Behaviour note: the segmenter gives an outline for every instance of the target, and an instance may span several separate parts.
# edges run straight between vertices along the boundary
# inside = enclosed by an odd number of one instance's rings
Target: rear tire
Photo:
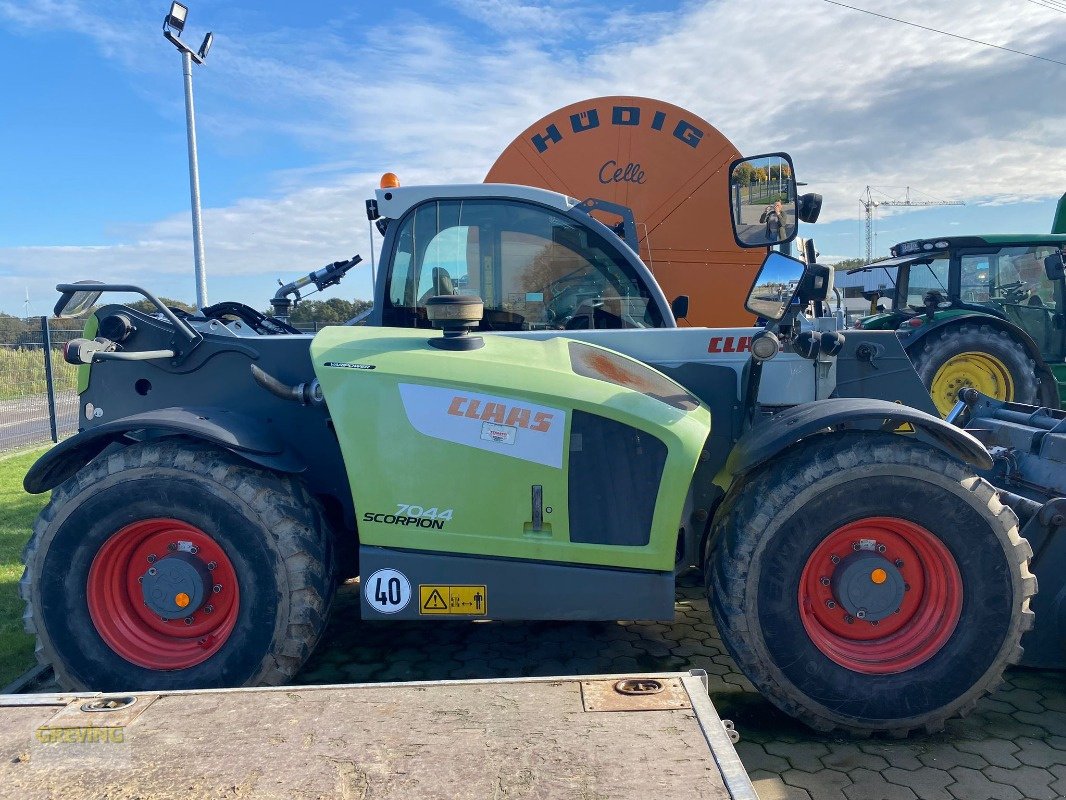
[[[138,444],[92,462],[57,488],[36,522],[24,555],[25,569],[20,585],[27,631],[37,637],[37,660],[52,666],[58,683],[64,690],[160,690],[282,684],[290,680],[310,654],[323,630],[333,589],[332,538],[317,504],[295,479],[250,466],[229,453],[195,443],[170,441]],[[187,582],[164,585],[181,610],[181,616],[166,620],[148,602],[148,568],[155,566],[153,576]]]
[[[966,713],[1000,682],[1004,668],[1021,658],[1020,638],[1034,620],[1028,604],[1037,584],[1028,569],[1029,544],[1018,536],[1017,520],[988,483],[933,448],[895,434],[820,436],[750,476],[730,491],[715,521],[715,545],[705,571],[710,602],[723,640],[743,673],[775,705],[822,732],[838,728],[857,734],[880,732],[902,737],[914,730],[938,732],[949,718]]]
[[[1024,346],[1006,332],[988,325],[960,324],[931,334],[920,342],[912,354],[912,363],[942,416],[946,416],[957,401],[959,389],[970,387],[996,399],[1028,404],[1038,404],[1040,389],[1035,363]]]

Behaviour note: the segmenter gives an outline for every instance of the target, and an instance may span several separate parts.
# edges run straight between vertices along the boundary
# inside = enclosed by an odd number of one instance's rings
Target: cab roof
[[[995,234],[980,236],[951,236],[907,241],[896,244],[890,250],[893,257],[916,256],[923,254],[934,254],[938,251],[946,251],[955,249],[1029,245],[1066,245],[1066,234]]]
[[[413,207],[428,200],[460,198],[467,199],[506,199],[532,201],[558,210],[565,213],[580,204],[578,200],[563,194],[535,187],[513,184],[479,184],[466,184],[410,186],[379,189],[375,191],[378,213],[384,218],[397,219]]]

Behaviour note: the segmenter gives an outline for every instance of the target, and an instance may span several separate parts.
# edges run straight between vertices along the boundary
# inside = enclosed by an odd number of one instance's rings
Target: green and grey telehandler
[[[715,622],[740,668],[773,703],[818,729],[901,733],[936,730],[997,685],[1006,666],[1019,660],[1035,583],[1015,515],[976,472],[993,466],[988,451],[974,437],[935,414],[894,332],[801,332],[795,322],[801,304],[825,297],[825,272],[772,250],[752,288],[747,308],[769,321],[764,329],[677,328],[674,311],[634,251],[572,198],[527,186],[481,185],[383,188],[367,206],[384,238],[370,325],[329,327],[312,336],[281,332],[279,322],[235,303],[178,316],[144,289],[126,285],[61,284],[60,313],[90,308],[101,292],[139,292],[159,309],[151,315],[114,303],[96,309],[65,357],[79,366],[80,432],[40,458],[24,480],[29,492],[53,491],[27,546],[21,589],[39,653],[65,689],[117,690],[279,684],[291,679],[319,640],[337,580],[360,575],[362,616],[380,620],[673,620],[676,575],[702,567]],[[736,233],[744,246],[766,248],[765,226],[745,224]],[[774,243],[794,237],[797,208],[788,207]],[[315,284],[339,279],[350,263],[307,276]],[[745,162],[763,165],[788,157],[776,154]]]

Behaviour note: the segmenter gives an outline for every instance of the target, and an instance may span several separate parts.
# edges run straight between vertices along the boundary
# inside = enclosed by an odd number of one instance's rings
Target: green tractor
[[[896,330],[941,415],[950,412],[961,390],[969,387],[998,400],[1055,407],[1066,404],[1066,302],[1062,256],[1066,234],[949,237],[905,242],[892,247],[892,257],[862,269],[895,272],[893,309],[862,318],[855,326],[864,330]]]
[[[63,284],[57,313],[91,307],[101,292],[137,292],[156,306],[152,315],[113,302],[95,310],[64,356],[80,366],[80,432],[41,457],[24,480],[28,492],[53,491],[27,546],[21,591],[40,657],[65,689],[121,690],[276,684],[290,681],[318,642],[337,582],[359,575],[362,617],[373,620],[673,620],[676,576],[700,568],[718,630],[743,673],[777,706],[820,730],[906,733],[937,730],[999,684],[1005,666],[1020,661],[1036,583],[1016,517],[979,473],[994,462],[973,435],[907,403],[931,403],[894,332],[813,332],[798,325],[799,308],[826,297],[828,271],[771,251],[751,290],[746,307],[769,322],[765,328],[725,330],[677,326],[674,311],[633,249],[571,197],[527,186],[480,185],[381,188],[367,209],[384,237],[370,325],[328,327],[312,337],[285,331],[284,323],[232,302],[180,316],[138,286]],[[302,285],[337,281],[355,259],[309,275]],[[764,225],[736,231],[743,246],[767,248]],[[794,238],[799,209],[792,203],[773,243]],[[733,165],[789,164],[782,153]]]

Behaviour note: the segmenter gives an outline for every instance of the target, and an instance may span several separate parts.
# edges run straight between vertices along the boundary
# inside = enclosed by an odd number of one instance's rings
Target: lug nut
[[[911,587],[910,587],[909,583],[905,583],[904,586],[905,591],[910,591]]]
[[[861,608],[856,612],[855,616],[859,619],[865,619],[867,615],[867,610]]]
[[[221,592],[222,590],[222,585],[220,584],[215,584],[212,588],[213,593],[217,594]]]
[[[852,544],[852,548],[855,552],[860,550],[860,543],[858,542],[853,542]]]
[[[198,639],[198,645],[202,646],[206,644],[208,642],[207,641],[206,637],[202,637]]]
[[[152,567],[148,569],[148,575],[153,576],[157,575],[157,569],[153,567]]]
[[[194,555],[198,553],[199,552],[199,548],[195,545],[191,547],[189,552]]]
[[[878,544],[876,549],[878,553],[882,553],[886,552],[887,548],[884,544]]]
[[[217,568],[217,563],[214,561],[212,561],[207,564],[207,570],[212,571]]]
[[[902,569],[904,565],[904,561],[901,559],[896,559],[894,562],[894,566],[898,569]]]
[[[138,576],[138,581],[139,583],[143,583],[143,576]]]
[[[157,558],[158,557],[154,554],[149,554],[147,557],[147,562],[151,564],[156,562]]]
[[[840,558],[834,554],[830,556],[831,563],[836,564],[840,563]]]
[[[873,626],[877,626],[879,625],[879,621],[877,620],[870,620],[870,624]]]
[[[831,600],[827,600],[826,603],[826,607],[830,609],[832,609],[836,608],[836,604],[835,601]]]
[[[168,552],[169,551],[173,552],[177,550],[177,543],[173,542],[172,542],[167,545]]]
[[[844,616],[844,620],[847,624],[851,624],[854,622],[854,618],[849,614],[845,614]]]
[[[829,586],[831,582],[829,578],[824,576],[819,579],[822,586]]]
[[[209,604],[203,608],[203,612],[206,614],[211,614],[214,610],[213,605]]]
[[[194,621],[193,617],[191,616],[184,618],[185,625],[192,625]]]

